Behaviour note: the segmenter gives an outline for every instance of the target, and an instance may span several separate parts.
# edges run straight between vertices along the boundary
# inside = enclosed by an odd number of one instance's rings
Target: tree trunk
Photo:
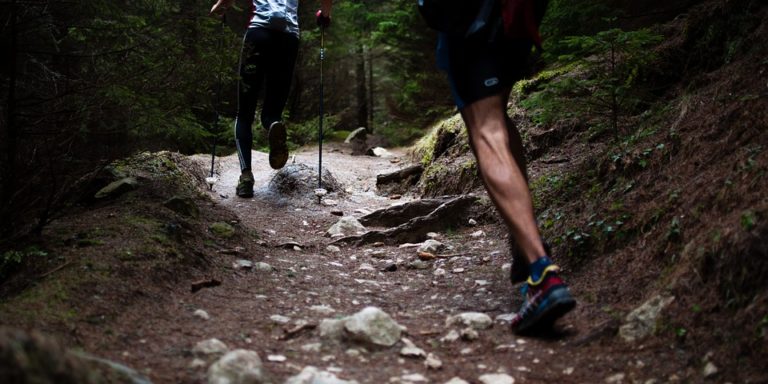
[[[373,58],[371,52],[373,47],[368,47],[366,58],[367,60],[368,74],[367,79],[368,77],[368,132],[373,134],[374,130],[374,103],[373,94],[374,88],[373,65]]]
[[[2,194],[0,204],[1,212],[10,207],[11,200],[15,189],[15,164],[17,148],[17,138],[18,128],[16,125],[16,98],[18,47],[17,41],[18,37],[18,13],[17,0],[11,2],[10,18],[11,28],[11,36],[9,57],[10,67],[6,114],[5,118],[7,130],[4,140],[5,144],[3,151],[5,155],[4,167],[2,170]]]
[[[357,119],[357,123],[358,127],[367,127],[368,113],[369,115],[368,109],[367,90],[365,64],[365,47],[361,43],[357,48],[357,64],[356,73],[357,87],[356,91]]]

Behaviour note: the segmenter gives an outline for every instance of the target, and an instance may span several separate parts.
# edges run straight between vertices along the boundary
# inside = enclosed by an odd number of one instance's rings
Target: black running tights
[[[263,86],[265,92],[260,119],[263,127],[267,130],[273,122],[281,120],[281,116],[287,100],[299,45],[298,37],[292,34],[263,28],[249,28],[245,35],[240,60],[240,80],[238,86],[238,108],[235,126],[235,139],[240,161],[241,170],[251,169],[251,155],[253,135],[252,130],[259,94]]]

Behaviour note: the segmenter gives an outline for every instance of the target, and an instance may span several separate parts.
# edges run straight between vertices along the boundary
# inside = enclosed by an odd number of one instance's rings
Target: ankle
[[[534,262],[529,265],[530,271],[530,276],[532,281],[538,281],[542,277],[545,272],[546,268],[552,264],[552,262],[547,255],[545,255],[540,257]]]

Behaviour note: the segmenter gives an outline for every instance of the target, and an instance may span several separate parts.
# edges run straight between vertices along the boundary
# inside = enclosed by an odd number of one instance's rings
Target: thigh
[[[269,59],[265,65],[265,86],[264,109],[271,109],[278,108],[281,112],[287,100],[293,75],[298,52],[299,42],[298,37],[292,34],[287,33],[277,32],[273,39],[268,55]]]
[[[481,99],[494,95],[500,95],[508,91],[514,83],[527,75],[528,59],[531,48],[531,43],[523,41],[516,41],[501,37],[492,42],[485,39],[473,39],[453,38],[447,42],[447,68],[449,79],[457,104],[460,109]]]
[[[266,73],[267,55],[270,45],[270,31],[263,28],[249,28],[245,35],[241,54],[239,71],[241,80],[245,87],[242,91],[249,93],[258,93],[260,87]]]

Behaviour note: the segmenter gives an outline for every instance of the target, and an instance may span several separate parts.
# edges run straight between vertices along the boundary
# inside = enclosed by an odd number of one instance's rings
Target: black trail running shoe
[[[555,321],[567,313],[575,307],[576,301],[571,295],[567,286],[558,275],[559,269],[556,265],[550,265],[545,270],[541,278],[535,282],[529,277],[527,283],[522,289],[525,299],[521,308],[510,323],[514,332],[521,334],[534,332],[551,328]]]
[[[247,198],[253,197],[254,176],[251,171],[247,169],[242,172],[239,178],[238,184],[236,188],[236,193],[238,197]]]
[[[269,160],[270,166],[274,169],[281,169],[287,162],[289,155],[287,144],[287,134],[285,126],[282,122],[278,121],[272,123],[269,129],[268,140],[270,150],[269,153]]]

